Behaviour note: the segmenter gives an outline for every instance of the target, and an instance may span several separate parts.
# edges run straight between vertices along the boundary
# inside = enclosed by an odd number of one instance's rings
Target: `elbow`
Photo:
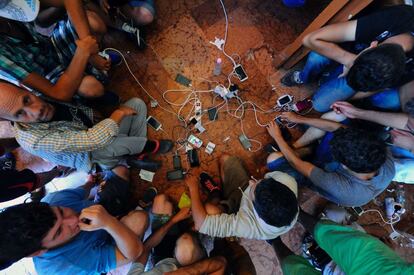
[[[201,228],[207,215],[203,215],[205,216],[198,219],[194,219],[195,223],[194,221],[194,226],[197,232],[198,231],[201,229]]]
[[[195,225],[194,226],[196,231],[199,231],[201,229],[202,223],[203,222],[195,222]]]
[[[144,248],[143,244],[136,241],[135,245],[134,246],[127,254],[128,255],[124,255],[125,258],[130,261],[134,261],[143,254],[144,250]]]
[[[216,259],[221,268],[219,269],[224,269],[227,265],[227,261],[225,257],[221,256],[218,256],[214,259]]]
[[[51,91],[50,95],[49,96],[54,99],[60,101],[66,102],[70,102],[72,101],[72,97],[71,92],[64,88],[63,89],[56,85],[55,85]]]
[[[144,250],[145,249],[143,244],[140,242],[137,243],[137,248],[135,249],[135,253],[131,256],[133,256],[133,260],[137,259],[139,257],[143,254]]]
[[[315,46],[317,43],[318,38],[315,32],[313,32],[308,34],[303,38],[302,43],[303,45],[308,48],[313,49],[315,48]]]

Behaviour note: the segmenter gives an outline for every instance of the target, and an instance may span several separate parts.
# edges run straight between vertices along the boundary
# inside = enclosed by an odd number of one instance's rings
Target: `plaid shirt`
[[[21,26],[23,29],[27,30],[27,34],[31,36],[31,40],[25,41],[4,34],[0,35],[0,78],[19,85],[29,74],[35,72],[54,82],[64,71],[68,62],[60,56],[56,51],[54,44],[50,39],[41,35],[34,30],[33,25],[29,23],[25,24],[20,23],[16,23],[17,26]]]
[[[101,148],[113,142],[119,131],[119,127],[117,123],[111,119],[107,118],[94,125],[93,127],[88,129],[81,121],[54,121],[42,123],[15,123],[16,139],[23,149],[29,152],[55,164],[73,167],[79,170],[88,171],[91,169],[92,165],[90,157],[90,152]],[[76,106],[67,104],[76,110],[81,109],[93,122],[93,110],[82,105]]]

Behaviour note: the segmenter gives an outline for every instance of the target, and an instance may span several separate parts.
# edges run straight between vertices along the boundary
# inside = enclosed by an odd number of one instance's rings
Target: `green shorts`
[[[325,250],[334,261],[346,274],[361,275],[372,274],[391,275],[414,274],[414,265],[406,262],[402,259],[391,249],[379,240],[365,233],[352,228],[340,225],[330,221],[319,221],[315,228],[314,235],[315,239],[321,248]],[[313,271],[313,267],[302,258],[297,256],[290,256],[285,259],[282,268],[285,274],[320,274]]]

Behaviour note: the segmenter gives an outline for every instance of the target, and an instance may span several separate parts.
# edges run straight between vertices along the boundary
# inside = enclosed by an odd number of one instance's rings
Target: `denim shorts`
[[[308,186],[309,182],[305,176],[304,176],[291,166],[288,162],[285,157],[281,157],[277,159],[272,161],[267,164],[267,168],[271,171],[280,171],[286,173],[291,176],[296,180],[298,184]]]

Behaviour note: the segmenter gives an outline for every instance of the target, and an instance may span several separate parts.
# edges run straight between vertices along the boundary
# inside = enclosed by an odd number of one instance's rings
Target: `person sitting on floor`
[[[101,16],[104,20],[107,26],[108,26],[127,33],[131,40],[136,43],[139,49],[144,49],[147,45],[145,41],[145,31],[143,26],[150,24],[154,20],[156,11],[154,0],[99,0],[99,7],[92,3],[88,3],[87,7]]]
[[[400,103],[399,90],[414,86],[414,64],[412,56],[412,51],[414,44],[413,34],[414,28],[414,7],[406,5],[399,5],[385,8],[357,19],[328,25],[305,36],[303,41],[304,45],[312,50],[303,69],[299,71],[289,71],[280,81],[287,86],[297,85],[310,82],[321,75],[332,65],[336,65],[336,69],[329,72],[329,76],[322,79],[323,83],[313,97],[314,108],[320,112],[327,112],[330,108],[331,104],[339,100],[345,100],[354,96],[356,92],[364,91],[355,96],[362,97],[371,96],[368,101],[374,106],[389,109],[399,108]],[[355,42],[355,51],[347,49],[343,42]]]
[[[37,173],[27,168],[20,171],[14,170],[10,170],[0,171],[0,202],[3,202],[15,199],[29,192],[32,193],[30,197],[31,201],[40,201],[40,200],[44,194],[44,186],[52,180],[56,178],[63,177],[67,176],[72,170],[65,167],[56,166],[49,171]]]
[[[71,101],[73,96],[77,94],[86,98],[96,98],[104,95],[104,87],[101,81],[105,81],[107,77],[103,71],[110,70],[111,62],[98,55],[99,47],[97,43],[106,32],[105,24],[98,15],[90,11],[86,12],[81,0],[49,1],[30,1],[33,6],[28,6],[26,1],[12,1],[0,7],[0,17],[0,74],[1,78],[17,85],[23,85],[36,92],[41,93],[51,98],[62,101]],[[65,5],[70,18],[59,21],[56,25],[50,39],[36,32],[33,23],[24,23],[18,21],[32,21],[37,17],[41,4],[57,6]],[[116,95],[110,94],[112,99]],[[16,20],[12,21],[5,18]]]
[[[294,123],[301,123],[321,129],[330,133],[321,143],[317,149],[316,157],[313,163],[302,160],[286,142],[283,138],[279,127],[275,122],[270,123],[267,129],[269,134],[276,142],[281,151],[270,154],[267,160],[267,165],[270,170],[289,171],[291,175],[295,177],[299,184],[306,185],[327,199],[342,206],[359,206],[364,205],[381,193],[391,182],[395,174],[395,170],[393,160],[384,142],[368,131],[347,127],[339,123],[324,119],[303,117],[290,112],[281,114],[282,119]]]
[[[35,268],[38,274],[90,274],[103,273],[134,260],[141,255],[143,248],[141,240],[148,224],[148,216],[146,212],[137,210],[130,212],[120,220],[109,214],[102,205],[98,205],[88,198],[91,188],[96,184],[90,176],[88,182],[79,188],[67,189],[49,194],[39,203],[31,203],[8,207],[0,213],[0,233],[2,237],[0,241],[0,266],[4,267],[24,257],[33,257]],[[119,166],[110,171],[105,172],[106,184],[125,186],[129,184],[129,170],[125,167]]]
[[[171,150],[174,142],[167,140],[147,140],[147,125],[146,121],[147,111],[145,103],[141,99],[132,98],[113,112],[110,117],[94,124],[93,110],[80,104],[76,105],[57,102],[40,98],[25,90],[5,82],[0,82],[0,89],[2,93],[2,100],[0,104],[0,117],[14,122],[16,133],[16,139],[23,149],[52,163],[89,172],[95,163],[102,169],[109,169],[117,165],[119,161],[129,156],[143,153],[165,153]],[[152,170],[156,170],[160,164],[150,161],[131,159],[131,165]]]
[[[393,155],[396,169],[396,174],[393,181],[408,183],[414,183],[414,118],[414,97],[406,103],[405,113],[393,113],[370,110],[365,110],[354,106],[350,103],[342,101],[335,102],[332,106],[335,112],[338,114],[344,115],[346,117],[339,117],[340,122],[341,121],[346,118],[353,119],[360,119],[376,123],[388,127],[394,128],[389,132],[390,138],[387,142]]]
[[[177,214],[173,215],[173,206],[166,195],[163,194],[155,196],[150,215],[152,215],[152,235],[145,240],[143,252],[132,265],[127,275],[152,274],[177,274],[187,273],[191,274],[194,272],[198,274],[224,274],[226,267],[226,262],[224,258],[219,256],[210,258],[205,258],[206,254],[196,237],[191,233],[180,234],[177,228],[177,224],[191,216],[190,209],[186,208],[181,209]],[[145,271],[145,266],[151,253],[155,265],[151,270]]]
[[[343,274],[413,274],[414,272],[414,265],[409,263],[404,260],[391,249],[378,239],[363,232],[354,229],[350,227],[344,226],[328,220],[319,220],[301,211],[299,218],[299,222],[303,225],[308,232],[312,234],[317,243],[332,259],[340,268]],[[295,255],[279,238],[273,241],[273,247],[281,263],[283,274],[295,275],[312,274],[316,275],[321,274],[327,274],[326,269],[322,272],[315,269],[305,258]]]
[[[263,180],[257,181],[249,180],[249,177],[240,159],[233,156],[223,155],[220,160],[221,177],[223,184],[223,189],[222,194],[224,200],[221,204],[210,202],[204,206],[200,198],[199,189],[199,180],[195,175],[187,177],[185,181],[190,190],[191,202],[191,208],[196,230],[204,234],[215,237],[239,237],[265,240],[274,238],[289,231],[293,227],[296,222],[298,213],[297,186],[295,179],[285,173],[277,171],[266,174]],[[212,194],[220,188],[209,179],[209,183],[202,183],[208,185]]]

